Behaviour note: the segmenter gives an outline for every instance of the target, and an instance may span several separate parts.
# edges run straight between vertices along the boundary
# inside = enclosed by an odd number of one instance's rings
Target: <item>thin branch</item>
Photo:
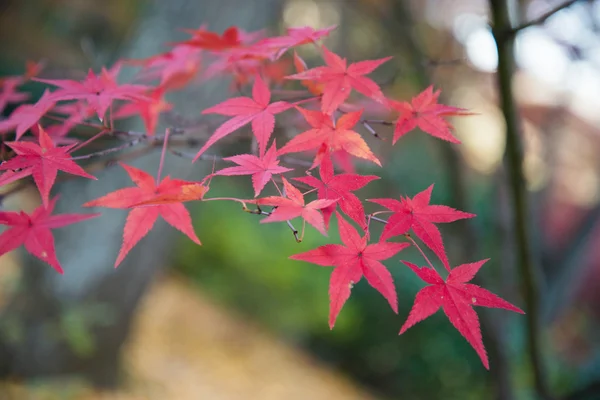
[[[521,123],[512,89],[512,80],[515,66],[514,53],[514,36],[501,34],[511,29],[508,4],[506,0],[489,0],[493,23],[493,32],[498,52],[497,88],[500,99],[500,104],[506,124],[506,147],[504,158],[507,170],[513,210],[513,235],[517,256],[517,264],[520,275],[522,292],[526,306],[526,321],[527,353],[531,366],[535,389],[538,396],[544,399],[550,398],[549,391],[547,386],[545,370],[542,359],[540,337],[541,337],[540,322],[539,290],[535,272],[528,227],[528,207],[523,168],[523,146],[521,140]]]
[[[361,121],[362,125],[376,138],[381,140],[385,140],[379,136],[377,132],[371,126],[368,122],[364,121]]]
[[[388,126],[393,126],[394,124],[395,123],[391,121],[381,120],[365,119],[360,121],[363,123],[374,124],[378,124]]]
[[[116,147],[110,148],[100,151],[80,156],[72,157],[71,160],[80,160],[93,158],[102,156],[116,152],[121,151],[134,146],[142,142],[143,141],[142,137],[131,141],[127,142],[122,145]]]
[[[556,7],[541,15],[541,16],[521,25],[511,28],[506,31],[509,34],[506,36],[515,36],[519,32],[530,27],[543,24],[545,21],[558,12],[564,9],[569,7],[574,4],[580,0],[569,0]]]

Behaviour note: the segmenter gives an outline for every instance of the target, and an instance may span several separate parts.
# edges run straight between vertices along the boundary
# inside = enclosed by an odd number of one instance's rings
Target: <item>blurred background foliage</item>
[[[397,333],[422,283],[395,259],[386,263],[393,275],[399,294],[399,316],[395,316],[382,297],[363,281],[356,285],[332,332],[327,327],[329,269],[290,260],[286,257],[338,239],[334,220],[329,239],[308,227],[304,242],[297,244],[286,224],[259,224],[258,217],[242,212],[237,203],[210,202],[191,205],[194,225],[204,245],[199,248],[183,238],[170,255],[173,267],[168,273],[178,275],[237,319],[257,324],[289,345],[306,351],[384,399],[533,399],[528,377],[530,372],[523,353],[523,317],[496,310],[483,312],[484,342],[490,352],[492,372],[485,371],[474,352],[440,312],[398,338]],[[386,142],[366,138],[386,165],[382,170],[359,164],[359,172],[382,177],[357,193],[361,199],[413,195],[435,182],[432,204],[448,204],[478,214],[477,219],[441,227],[451,259],[455,265],[491,257],[479,275],[487,288],[518,305],[522,303],[514,263],[504,171],[501,164],[504,147],[504,128],[494,88],[495,48],[487,22],[487,3],[479,0],[442,1],[364,0],[280,0],[268,32],[283,32],[287,26],[309,25],[318,28],[339,24],[325,44],[352,61],[394,55],[394,59],[374,75],[389,97],[408,100],[430,83],[443,90],[444,103],[471,109],[479,114],[456,121],[456,134],[464,143],[456,147],[413,132],[392,149],[389,128],[377,129]],[[553,393],[565,393],[600,378],[599,306],[598,219],[600,124],[597,91],[600,87],[598,27],[600,23],[600,7],[595,1],[582,1],[550,19],[545,26],[525,31],[518,44],[519,71],[515,77],[515,89],[524,119],[525,173],[533,204],[531,225],[547,303],[543,344]],[[152,2],[137,0],[0,0],[0,76],[20,73],[26,60],[46,60],[48,77],[71,76],[115,62],[136,28],[152,10]],[[110,311],[75,309],[64,317],[63,332],[82,355],[92,349],[85,316],[99,314],[100,324],[111,324]],[[211,185],[211,196],[252,197],[249,178],[215,178]],[[524,22],[557,5],[553,1],[514,1]],[[320,62],[313,47],[300,49],[310,66]],[[420,255],[411,248],[402,253],[403,259],[423,265]],[[176,21],[168,21],[169,29],[194,28],[206,22],[199,11],[197,26],[179,26]],[[223,151],[234,154],[244,143]],[[381,227],[373,226],[372,235],[377,238]],[[39,84],[28,88],[39,96]]]

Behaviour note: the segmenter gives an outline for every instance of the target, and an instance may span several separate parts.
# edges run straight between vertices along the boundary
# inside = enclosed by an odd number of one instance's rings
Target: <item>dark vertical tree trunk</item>
[[[117,270],[112,267],[120,247],[126,212],[119,210],[105,210],[100,218],[55,231],[57,252],[65,271],[63,276],[30,258],[24,258],[23,278],[18,292],[11,300],[0,316],[0,375],[26,378],[62,374],[75,374],[88,379],[98,386],[113,387],[118,383],[119,349],[127,337],[135,309],[148,286],[168,262],[174,240],[184,237],[161,221],[131,252]],[[121,56],[128,58],[146,57],[166,50],[166,43],[181,38],[178,28],[195,28],[207,22],[210,29],[220,31],[234,24],[250,31],[266,27],[278,0],[155,0],[139,26],[129,47]],[[121,167],[109,167],[96,175],[99,181],[75,180],[57,186],[54,193],[62,195],[56,212],[82,212],[79,205],[116,189],[132,185]],[[226,97],[227,83],[212,83],[178,93],[171,97],[179,114],[193,118],[198,117],[202,109]],[[191,179],[202,179],[202,168],[190,161],[167,156],[165,174]],[[131,163],[151,173],[156,173],[159,151]]]

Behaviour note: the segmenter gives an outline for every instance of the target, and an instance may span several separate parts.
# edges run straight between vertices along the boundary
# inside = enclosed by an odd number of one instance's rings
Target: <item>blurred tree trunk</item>
[[[58,275],[52,268],[26,257],[22,282],[17,293],[2,312],[0,336],[0,375],[26,378],[64,374],[74,374],[89,379],[97,386],[112,387],[118,383],[119,369],[119,350],[128,334],[136,307],[151,282],[166,265],[174,240],[185,237],[161,221],[131,252],[117,270],[112,267],[121,244],[125,215],[123,211],[104,210],[100,218],[55,231],[57,252],[65,271],[63,276]],[[273,16],[277,0],[177,0],[165,1],[155,0],[140,23],[131,43],[121,56],[128,58],[146,57],[166,50],[165,43],[181,38],[178,28],[195,28],[207,22],[210,29],[219,31],[233,25],[252,30],[265,28]],[[56,212],[82,212],[80,204],[132,183],[120,167],[110,167],[97,174],[99,181],[75,180],[62,184],[54,190],[62,195]],[[211,83],[198,89],[178,92],[172,97],[177,112],[191,118],[198,117],[201,110],[226,97],[227,83]],[[201,179],[203,175],[196,164],[192,168],[191,161],[167,156],[165,174],[191,179]],[[151,173],[156,173],[159,155],[158,150],[131,163]],[[201,227],[197,233],[202,238]]]

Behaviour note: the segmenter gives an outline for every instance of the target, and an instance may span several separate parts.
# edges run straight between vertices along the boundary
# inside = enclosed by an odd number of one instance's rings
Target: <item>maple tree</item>
[[[0,223],[9,227],[0,236],[0,255],[23,245],[26,250],[62,273],[50,230],[99,216],[74,214],[51,215],[58,198],[50,198],[59,171],[93,180],[85,160],[123,153],[129,148],[144,144],[162,149],[156,178],[148,172],[120,162],[135,186],[121,188],[82,205],[127,210],[121,248],[114,263],[116,268],[136,244],[150,232],[159,216],[200,246],[201,240],[196,234],[184,201],[234,201],[242,204],[243,211],[262,216],[261,223],[281,223],[288,226],[299,243],[304,238],[307,224],[328,237],[331,217],[335,212],[341,244],[328,244],[293,255],[289,258],[332,268],[329,291],[330,303],[329,325],[332,329],[341,310],[362,277],[386,299],[394,312],[398,312],[398,298],[392,272],[381,262],[394,259],[401,250],[414,246],[430,264],[422,268],[403,260],[428,285],[420,291],[400,333],[442,308],[451,322],[476,351],[485,367],[489,367],[474,305],[499,308],[522,313],[518,308],[470,282],[485,260],[452,268],[438,224],[476,217],[445,205],[430,205],[433,185],[412,197],[370,199],[366,204],[355,193],[381,177],[356,173],[357,161],[380,167],[385,165],[372,149],[367,136],[382,139],[367,116],[374,107],[394,120],[385,123],[394,127],[391,144],[415,128],[448,142],[459,143],[447,117],[471,115],[469,110],[437,103],[441,91],[430,86],[406,102],[397,99],[368,76],[392,58],[350,62],[319,43],[336,28],[315,29],[310,27],[289,28],[283,35],[267,37],[262,31],[247,33],[234,26],[220,34],[203,27],[184,31],[192,37],[169,45],[169,51],[140,60],[122,60],[96,74],[92,69],[82,80],[43,78],[42,64],[29,64],[24,75],[0,79],[0,112],[9,104],[19,104],[0,124],[2,142],[0,186],[23,185],[31,175],[43,204],[32,213],[0,211]],[[173,91],[221,77],[229,77],[236,95],[197,113],[231,117],[221,124],[204,123],[158,131],[161,116],[174,112],[168,97]],[[166,154],[175,157],[231,163],[196,181],[161,176]],[[209,197],[209,179],[226,176],[245,176],[254,193],[253,199]],[[248,149],[230,157],[204,153],[224,138],[235,133],[239,137],[250,137]],[[309,68],[296,51],[299,46],[316,46],[326,65]],[[19,90],[21,85],[31,80],[49,86],[34,104],[25,104],[30,94]],[[410,232],[435,254],[449,275],[444,281]],[[119,120],[138,116],[144,122],[145,132],[118,130]],[[173,142],[182,136],[190,145],[201,144],[195,155],[172,149]],[[131,82],[118,83],[122,66],[141,69]],[[374,223],[384,224],[381,236],[374,241],[369,231]],[[83,139],[74,132],[79,125],[94,133]],[[382,206],[385,210],[365,212],[365,204]],[[294,228],[296,218],[301,218],[302,230]],[[366,138],[360,132],[363,126],[368,133]],[[111,148],[115,139],[124,142]],[[376,216],[391,213],[387,219]],[[353,92],[361,93],[357,102]],[[357,224],[362,234],[351,223]]]

